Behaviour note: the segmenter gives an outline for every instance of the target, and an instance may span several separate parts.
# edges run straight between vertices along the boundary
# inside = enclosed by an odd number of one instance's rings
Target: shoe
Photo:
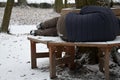
[[[40,30],[44,29],[42,26],[43,23],[41,23],[36,26],[37,29],[42,29]]]
[[[30,35],[36,36],[35,30],[31,30],[30,33]]]

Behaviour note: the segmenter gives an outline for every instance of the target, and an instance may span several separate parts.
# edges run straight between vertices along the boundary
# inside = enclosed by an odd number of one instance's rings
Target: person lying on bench
[[[38,30],[33,30],[29,33],[32,35],[49,36],[60,36],[63,40],[73,42],[90,42],[107,41],[113,40],[117,37],[116,36],[120,34],[119,20],[114,14],[111,9],[103,7],[95,6],[86,6],[81,9],[80,13],[75,13],[71,12],[65,15],[51,19],[37,25]]]

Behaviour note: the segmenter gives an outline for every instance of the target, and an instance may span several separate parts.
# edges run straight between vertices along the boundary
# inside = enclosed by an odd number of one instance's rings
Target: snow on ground
[[[10,25],[9,28],[10,33],[13,34],[30,34],[28,33],[32,30],[37,30],[36,25],[28,25],[30,26],[26,25]]]
[[[10,27],[11,32],[14,32],[14,35],[4,34],[6,33],[0,33],[0,80],[50,80],[49,75],[49,59],[47,58],[43,58],[37,59],[38,63],[37,63],[38,68],[34,69],[31,69],[30,52],[30,44],[28,39],[27,38],[29,35],[27,28],[30,30],[29,28],[33,29],[34,28],[29,27],[29,24],[28,26],[14,26]],[[57,72],[58,78],[52,80],[103,80],[105,79],[104,74],[99,71],[97,63],[96,65],[84,65],[84,66],[73,71],[71,71],[67,68],[66,67],[62,68],[57,67]],[[115,64],[110,66],[114,67],[112,68],[114,69],[110,69],[110,80],[120,80],[120,68]],[[48,51],[47,46],[43,44],[38,44],[37,47],[37,51]],[[26,32],[24,29],[24,33],[22,30],[26,27]],[[25,27],[24,28],[20,28],[23,27]],[[16,35],[15,33],[16,31]],[[23,33],[21,33],[22,31]],[[20,31],[21,29],[21,32]]]
[[[55,0],[27,0],[28,3],[40,3],[45,2],[53,4]],[[75,3],[75,0],[68,0],[68,3]],[[8,0],[0,0],[0,2],[6,2]],[[112,0],[115,2],[120,2],[120,0]],[[15,0],[16,3],[18,0]],[[64,3],[64,0],[63,1]]]
[[[44,67],[48,67],[49,66],[48,59],[48,58],[41,59],[40,58],[38,67],[40,68],[32,70],[31,68],[30,61],[30,45],[28,40],[27,39],[27,35],[17,35],[15,36],[2,33],[0,35],[0,80],[42,80],[49,79],[49,75],[48,68],[47,68],[46,72],[42,72],[44,71],[41,69],[44,65]],[[40,46],[42,50],[46,51],[46,49],[47,49],[45,45],[40,45]]]
[[[50,80],[49,75],[49,60],[50,59],[46,58],[37,59],[38,63],[37,63],[38,68],[36,69],[31,69],[31,65],[30,56],[31,58],[30,51],[30,44],[28,39],[27,38],[29,35],[30,30],[36,29],[36,24],[41,22],[47,19],[49,19],[56,16],[58,16],[60,15],[56,13],[51,9],[28,8],[26,8],[22,9],[18,7],[17,7],[13,9],[14,14],[13,12],[9,29],[11,34],[12,35],[4,33],[0,33],[0,80]],[[94,65],[84,65],[84,66],[73,71],[71,71],[67,68],[66,67],[62,68],[57,67],[57,72],[58,78],[54,79],[55,80],[104,80],[104,74],[100,72],[98,68],[98,64]],[[110,80],[120,80],[120,68],[118,65],[114,64],[110,66],[113,68],[111,69],[110,70]],[[43,44],[38,44],[37,47],[37,51],[48,51],[47,46]],[[3,8],[0,8],[0,14],[3,10]],[[0,16],[1,17],[3,15],[2,13]],[[1,18],[0,18],[0,22],[1,20]],[[36,19],[37,17],[37,21]],[[17,16],[18,15],[20,16]]]
[[[53,4],[55,0],[27,0],[28,3],[41,3],[45,2]],[[68,3],[74,3],[76,1],[72,0],[68,0]],[[0,0],[0,2],[6,2],[8,0]],[[18,0],[15,0],[16,3]],[[63,0],[63,1],[64,1],[65,0]]]
[[[27,7],[26,8],[14,7],[12,10],[11,20],[10,21],[10,25],[35,25],[39,24],[39,23],[44,21],[48,19],[50,19],[54,17],[59,16],[59,14],[55,13],[53,9],[43,9],[39,8]],[[2,19],[4,14],[4,8],[0,8],[0,25],[2,23]]]
[[[0,80],[49,80],[49,62],[48,58],[46,58],[38,59],[38,69],[31,69],[30,52],[30,44],[28,40],[27,41],[27,37],[29,34],[30,30],[36,29],[36,24],[40,23],[41,22],[46,19],[54,17],[58,14],[51,9],[47,9],[31,8],[27,9],[29,8],[22,9],[24,8],[21,8],[17,7],[13,9],[13,12],[15,13],[12,13],[10,26],[9,27],[10,32],[12,35],[7,34],[3,33],[0,33]],[[40,44],[42,45],[37,45],[38,47],[37,51],[39,51],[39,47],[41,51],[48,51],[46,45]],[[0,21],[1,21],[4,9],[2,8],[0,8],[0,14],[1,12]],[[38,20],[36,20],[36,17],[39,17]],[[25,12],[26,10],[26,14]],[[28,14],[30,15],[27,15]],[[44,17],[45,16],[47,17]],[[26,17],[28,18],[25,18]],[[1,22],[0,23],[1,25]]]
[[[28,39],[27,41],[27,36],[29,36],[28,30],[34,29],[32,28],[34,27],[35,29],[35,24],[33,27],[29,26],[14,26],[16,25],[10,27],[10,29],[11,33],[15,35],[4,34],[6,33],[0,33],[0,80],[50,80],[49,75],[49,60],[48,58],[44,58],[38,59],[38,68],[36,69],[31,69],[30,52],[30,44]],[[84,77],[84,78],[88,79],[86,78],[92,74],[93,76],[92,72],[89,72],[89,71],[91,70],[83,68],[84,70],[83,72],[81,69],[80,73],[72,71],[70,72],[68,68],[64,68],[62,69],[58,69],[57,74],[58,74],[58,78],[54,80],[83,80],[85,79],[81,79],[84,74],[85,76],[87,72],[91,73],[86,75],[88,76]],[[38,44],[37,47],[37,51],[48,51],[47,46],[43,44]],[[103,76],[102,77],[104,80],[104,75],[99,72],[98,69],[97,65],[93,66],[92,65],[91,71],[92,69],[94,73],[98,73]],[[97,76],[94,80],[99,79]],[[91,80],[94,78],[92,76]],[[79,76],[81,75],[82,73],[82,76]],[[86,65],[85,67],[87,67]],[[93,75],[95,76],[95,74]]]

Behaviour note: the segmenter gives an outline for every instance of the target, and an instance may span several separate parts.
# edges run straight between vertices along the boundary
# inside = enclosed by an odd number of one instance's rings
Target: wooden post
[[[50,78],[52,79],[57,77],[56,74],[56,66],[55,53],[55,47],[51,45],[48,45],[49,49],[49,55],[50,67]]]
[[[98,55],[100,56],[98,57],[102,59],[99,63],[99,65],[100,71],[104,72],[105,76],[105,80],[109,80],[109,61],[110,53],[112,46],[111,48],[108,44],[106,47],[103,47],[99,48],[100,52]],[[103,58],[104,55],[104,60]],[[102,53],[102,54],[101,55],[101,53]]]
[[[104,60],[105,64],[104,63],[105,67],[104,65],[105,71],[105,80],[109,80],[109,57],[111,48],[107,47],[108,48],[104,49],[105,53],[105,62]]]
[[[32,70],[33,68],[37,68],[36,53],[36,43],[34,41],[30,40],[31,48],[31,66]]]

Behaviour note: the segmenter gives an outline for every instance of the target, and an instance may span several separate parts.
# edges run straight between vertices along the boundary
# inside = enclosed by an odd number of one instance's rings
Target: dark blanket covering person
[[[66,24],[67,40],[67,41],[76,42],[90,42],[107,41],[114,40],[117,35],[120,34],[119,22],[118,20],[114,14],[111,9],[103,7],[93,6],[88,6],[83,8],[82,8],[80,12],[81,13],[68,13],[66,16],[66,20],[65,18]]]

